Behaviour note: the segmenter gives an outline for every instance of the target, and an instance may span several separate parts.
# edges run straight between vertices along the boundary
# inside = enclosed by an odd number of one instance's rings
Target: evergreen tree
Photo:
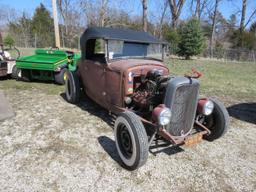
[[[45,47],[54,46],[54,31],[53,20],[50,15],[50,13],[42,3],[41,3],[39,7],[37,8],[36,8],[32,21],[33,28],[33,32],[36,37],[36,43],[35,43],[37,47]]]
[[[180,41],[178,47],[179,48],[178,53],[181,56],[185,56],[186,59],[190,59],[191,56],[198,55],[203,51],[204,44],[204,40],[200,27],[198,20],[193,19],[189,21],[182,27],[181,32]]]
[[[9,33],[5,38],[4,40],[4,44],[5,46],[9,46],[10,49],[14,46],[15,42],[15,41]]]

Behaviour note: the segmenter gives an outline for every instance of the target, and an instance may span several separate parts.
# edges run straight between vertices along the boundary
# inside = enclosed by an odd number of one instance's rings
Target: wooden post
[[[58,20],[57,11],[56,0],[52,0],[53,13],[54,23],[55,39],[55,46],[59,48],[60,48],[60,44],[59,29]]]

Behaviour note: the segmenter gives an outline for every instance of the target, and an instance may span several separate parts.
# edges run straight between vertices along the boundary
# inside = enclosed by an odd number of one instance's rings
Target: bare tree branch
[[[177,1],[176,3],[177,0],[168,0],[171,12],[172,18],[172,27],[175,28],[177,27],[177,23],[181,13],[181,11],[186,0],[178,0],[178,3]]]

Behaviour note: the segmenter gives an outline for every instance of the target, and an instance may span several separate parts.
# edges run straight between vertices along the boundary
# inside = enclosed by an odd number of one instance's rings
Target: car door
[[[87,95],[96,102],[104,107],[106,106],[106,102],[105,95],[106,97],[105,82],[105,69],[106,65],[97,61],[89,60],[85,60],[82,64],[80,68],[80,71],[84,74],[80,76],[82,77],[82,79],[85,89]]]

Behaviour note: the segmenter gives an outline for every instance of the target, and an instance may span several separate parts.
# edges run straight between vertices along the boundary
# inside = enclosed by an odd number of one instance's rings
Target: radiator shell
[[[164,104],[171,109],[172,113],[170,124],[167,125],[166,128],[171,135],[179,137],[183,137],[189,134],[193,127],[196,111],[198,99],[199,85],[199,80],[185,77],[175,77],[170,79],[167,85],[164,100]]]

